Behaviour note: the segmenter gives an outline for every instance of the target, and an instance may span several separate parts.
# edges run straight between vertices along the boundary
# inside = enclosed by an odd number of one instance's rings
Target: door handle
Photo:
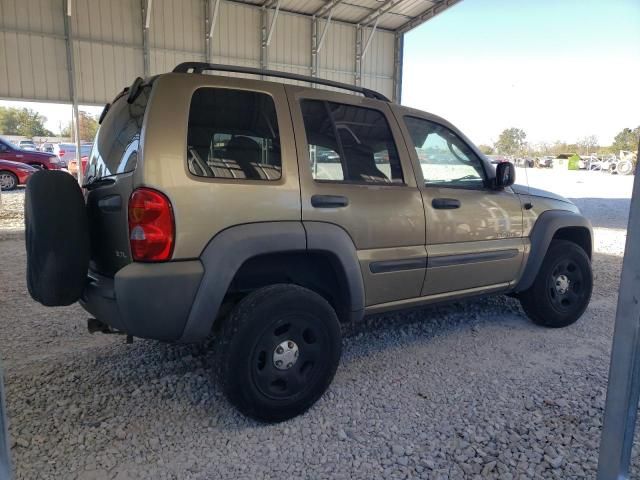
[[[344,207],[348,206],[349,202],[347,197],[342,196],[338,195],[313,195],[311,198],[311,203],[313,207],[318,208],[337,208]]]
[[[432,200],[432,207],[435,209],[455,209],[460,208],[461,204],[459,200],[450,198],[436,198]]]

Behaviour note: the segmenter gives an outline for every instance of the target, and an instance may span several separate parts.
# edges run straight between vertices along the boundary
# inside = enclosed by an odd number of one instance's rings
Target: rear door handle
[[[311,203],[313,207],[318,208],[339,208],[348,206],[349,202],[347,197],[342,196],[338,195],[313,195],[311,198]]]
[[[461,204],[459,200],[450,198],[436,198],[432,200],[432,207],[435,209],[455,209],[460,208]]]

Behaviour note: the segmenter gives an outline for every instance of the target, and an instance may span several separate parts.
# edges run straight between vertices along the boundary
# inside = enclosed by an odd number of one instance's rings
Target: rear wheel
[[[520,301],[528,317],[535,323],[543,326],[557,328],[567,326],[578,320],[587,308],[592,292],[593,279],[590,259],[582,248],[573,242],[562,240],[553,240],[550,245],[533,285],[527,290],[519,295]]]
[[[0,171],[0,189],[4,191],[8,191],[13,190],[18,187],[19,181],[16,175],[9,171]]]
[[[253,292],[242,300],[227,319],[219,334],[220,352],[219,368],[223,388],[230,402],[246,415],[262,421],[275,422],[286,420],[302,413],[314,404],[329,386],[337,369],[341,353],[341,336],[339,323],[334,310],[324,298],[312,291],[295,285],[280,284],[263,288]]]

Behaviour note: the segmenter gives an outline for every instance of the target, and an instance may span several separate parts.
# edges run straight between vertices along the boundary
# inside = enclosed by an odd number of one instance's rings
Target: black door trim
[[[422,257],[420,258],[403,259],[395,260],[391,260],[372,262],[369,265],[370,272],[375,274],[418,269],[426,268],[427,264],[427,257]]]
[[[473,263],[510,259],[519,255],[519,249],[508,249],[504,250],[487,252],[450,255],[429,258],[427,268],[432,268],[448,266],[461,265]]]

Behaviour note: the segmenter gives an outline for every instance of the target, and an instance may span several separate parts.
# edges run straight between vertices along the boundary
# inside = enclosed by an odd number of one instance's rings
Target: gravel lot
[[[595,290],[589,310],[577,324],[561,330],[543,329],[528,322],[514,299],[498,297],[402,314],[378,316],[348,330],[341,366],[328,393],[305,415],[279,425],[262,425],[241,416],[226,402],[209,373],[212,357],[209,346],[173,346],[140,339],[127,346],[121,336],[89,335],[85,329],[86,314],[77,306],[47,310],[29,299],[24,279],[25,257],[20,231],[22,192],[4,194],[0,216],[0,351],[5,371],[14,467],[17,478],[114,479],[339,478],[595,478],[618,282],[625,237],[632,178],[589,172],[558,173],[537,170],[528,172],[530,183],[572,197],[593,223],[596,231]],[[640,462],[634,454],[635,473]]]

